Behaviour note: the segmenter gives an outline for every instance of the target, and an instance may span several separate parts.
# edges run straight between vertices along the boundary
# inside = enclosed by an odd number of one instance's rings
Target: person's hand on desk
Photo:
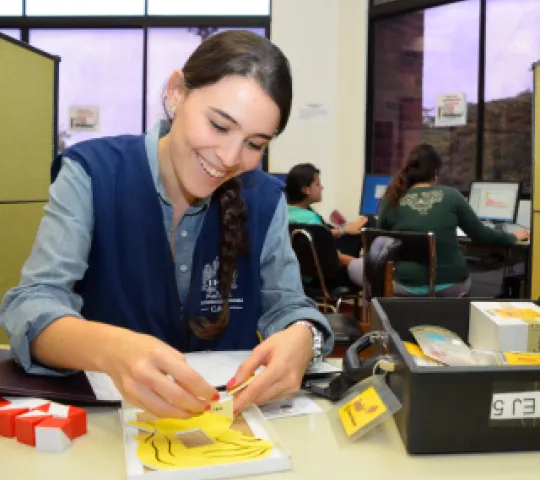
[[[105,364],[102,370],[110,376],[126,401],[141,409],[160,417],[188,418],[209,408],[209,401],[219,399],[219,393],[189,366],[183,354],[154,337],[125,330],[124,338],[117,339],[116,348],[103,359]]]
[[[516,229],[513,233],[514,236],[516,237],[517,241],[526,241],[529,239],[530,235],[529,231],[525,229]]]
[[[365,226],[369,218],[365,217],[361,217],[357,220],[349,224],[344,227],[344,233],[351,234],[359,234],[361,233],[361,229]]]
[[[235,397],[234,407],[236,412],[242,411],[246,406],[252,403],[261,404],[299,390],[305,372],[313,356],[313,335],[309,329],[302,325],[293,324],[286,329],[271,336],[255,348],[249,357],[242,364],[226,388],[231,389],[247,380],[261,366],[265,366],[264,370],[243,390]]]

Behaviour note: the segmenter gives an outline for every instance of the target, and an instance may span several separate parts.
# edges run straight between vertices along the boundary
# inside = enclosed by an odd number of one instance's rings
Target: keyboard
[[[491,222],[483,222],[482,223],[489,228],[499,231],[503,231],[509,233],[513,233],[519,229],[524,229],[524,227],[520,225],[512,223],[497,223],[495,224]],[[468,237],[465,233],[461,228],[457,227],[456,230],[456,235],[459,239],[459,237]],[[530,229],[525,229],[528,230]]]

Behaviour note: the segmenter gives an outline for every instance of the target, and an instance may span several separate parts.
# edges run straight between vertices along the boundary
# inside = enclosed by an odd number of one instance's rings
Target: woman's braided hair
[[[229,180],[219,187],[215,194],[220,207],[221,238],[218,277],[220,294],[223,301],[222,309],[216,321],[212,322],[203,317],[195,317],[190,320],[190,327],[197,336],[206,340],[216,339],[224,330],[228,324],[229,318],[229,301],[235,276],[237,255],[248,252],[248,233],[245,225],[246,215],[246,206],[241,193],[241,180],[237,177]]]

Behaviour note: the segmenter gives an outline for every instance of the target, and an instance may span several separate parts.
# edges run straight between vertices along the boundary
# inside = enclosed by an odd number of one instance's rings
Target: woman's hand
[[[239,393],[235,399],[234,406],[236,412],[240,411],[251,403],[260,404],[297,391],[300,387],[304,373],[313,356],[313,334],[307,326],[293,324],[286,329],[271,336],[255,348],[249,358],[245,360],[227,386],[228,390],[244,382],[261,366],[265,366],[264,370],[259,374],[251,384]]]
[[[524,229],[516,229],[513,233],[517,240],[518,241],[524,241],[529,239],[530,235],[528,230]]]
[[[185,418],[209,409],[209,402],[219,399],[219,393],[189,366],[183,354],[154,337],[125,330],[121,330],[115,334],[114,343],[109,344],[114,348],[106,353],[100,361],[103,364],[101,370],[110,376],[126,401],[159,417],[170,417]]]
[[[344,229],[345,233],[350,234],[357,234],[361,233],[361,229],[365,226],[369,218],[365,217],[360,217],[359,219],[345,226]]]

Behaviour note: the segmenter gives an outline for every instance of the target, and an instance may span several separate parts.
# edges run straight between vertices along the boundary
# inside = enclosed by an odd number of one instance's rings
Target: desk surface
[[[393,421],[389,420],[355,443],[344,444],[334,432],[335,426],[326,414],[321,414],[274,420],[272,424],[283,443],[292,456],[294,470],[270,475],[244,478],[263,480],[328,480],[334,478],[363,478],[371,480],[457,480],[530,480],[538,477],[540,470],[540,453],[473,455],[409,456],[405,450]],[[89,433],[75,441],[67,451],[58,454],[38,452],[11,439],[0,438],[0,479],[26,480],[50,477],[56,480],[116,480],[125,478],[124,452],[118,411],[108,407],[104,409],[89,409]],[[330,405],[327,401],[318,401],[325,411],[329,411]]]

